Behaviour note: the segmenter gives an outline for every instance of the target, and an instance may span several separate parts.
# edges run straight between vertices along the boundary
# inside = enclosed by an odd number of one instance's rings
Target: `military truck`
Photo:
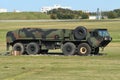
[[[20,51],[21,54],[27,53],[29,55],[33,55],[41,53],[46,53],[51,49],[61,49],[63,54],[66,55],[72,55],[77,54],[82,55],[97,54],[99,53],[99,49],[100,47],[103,48],[107,46],[109,42],[111,42],[112,39],[109,34],[107,30],[108,29],[86,29],[86,28],[82,26],[79,26],[74,29],[49,29],[31,28],[24,28],[12,31],[7,32],[6,37],[6,43],[7,51],[9,51],[9,47],[12,46],[13,51]]]

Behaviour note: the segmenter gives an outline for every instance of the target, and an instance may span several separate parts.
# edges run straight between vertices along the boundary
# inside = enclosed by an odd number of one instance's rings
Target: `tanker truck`
[[[47,53],[49,50],[54,49],[61,49],[62,53],[65,55],[72,55],[76,54],[81,55],[98,54],[99,52],[99,48],[103,48],[107,46],[112,40],[112,39],[109,34],[107,30],[108,29],[85,29],[87,28],[83,26],[79,26],[74,29],[50,29],[32,28],[24,28],[16,30],[10,31],[7,32],[6,37],[6,47],[8,52],[11,46],[13,51],[18,51],[22,54],[27,53],[29,55],[33,55],[41,53]]]

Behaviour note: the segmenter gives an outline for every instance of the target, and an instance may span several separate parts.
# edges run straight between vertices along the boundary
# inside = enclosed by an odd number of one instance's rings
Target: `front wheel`
[[[84,55],[85,56],[91,54],[91,47],[86,43],[83,43],[79,44],[78,49],[77,48],[78,51],[79,56],[80,55]]]

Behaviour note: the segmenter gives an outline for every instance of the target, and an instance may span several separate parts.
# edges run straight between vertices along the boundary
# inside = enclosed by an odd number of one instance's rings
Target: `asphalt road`
[[[107,22],[112,21],[120,21],[120,19],[116,19],[112,20],[111,19],[105,20],[92,20],[84,19],[86,20],[82,19],[67,19],[59,20],[55,20],[47,19],[49,20],[45,19],[47,20],[44,19],[42,20],[0,20],[0,22],[91,22],[95,21],[93,22],[99,21],[97,22],[102,22],[107,21],[105,22],[109,21]]]
[[[81,20],[0,20],[0,22],[74,22],[79,21]]]

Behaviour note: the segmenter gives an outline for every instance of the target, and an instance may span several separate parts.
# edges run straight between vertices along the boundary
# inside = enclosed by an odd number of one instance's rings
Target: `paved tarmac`
[[[70,22],[79,21],[81,20],[0,20],[0,22]]]

